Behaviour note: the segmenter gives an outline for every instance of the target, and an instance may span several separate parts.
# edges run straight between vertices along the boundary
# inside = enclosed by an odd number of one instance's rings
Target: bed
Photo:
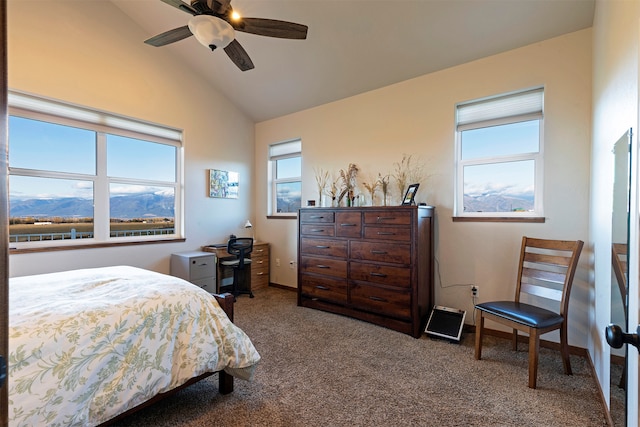
[[[13,427],[46,425],[83,426],[100,425],[121,417],[155,399],[219,371],[221,392],[226,393],[232,390],[234,377],[251,381],[260,357],[247,335],[235,325],[213,296],[195,285],[178,278],[129,266],[117,266],[11,278],[9,282],[9,425]],[[222,303],[232,310],[232,295]]]

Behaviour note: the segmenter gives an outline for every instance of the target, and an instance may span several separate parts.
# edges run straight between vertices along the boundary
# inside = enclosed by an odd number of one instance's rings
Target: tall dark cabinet
[[[430,311],[433,305],[433,234],[434,208],[429,206],[401,206],[397,207],[300,208],[298,219],[298,305],[350,316],[411,335],[417,339],[422,334]]]

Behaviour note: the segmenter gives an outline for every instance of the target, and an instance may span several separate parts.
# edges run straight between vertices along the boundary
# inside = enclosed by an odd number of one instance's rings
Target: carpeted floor
[[[527,352],[524,344],[517,353],[511,351],[509,341],[487,337],[483,349],[483,360],[475,361],[473,353],[473,334],[466,334],[460,344],[422,337],[418,339],[350,318],[296,306],[296,293],[276,288],[269,288],[256,292],[255,298],[238,297],[234,320],[251,338],[263,358],[252,382],[236,380],[234,393],[224,396],[217,392],[217,374],[117,424],[121,426],[461,426],[606,426],[605,414],[587,361],[575,355],[571,359],[574,376],[564,376],[559,353],[541,348],[537,390],[527,388]]]

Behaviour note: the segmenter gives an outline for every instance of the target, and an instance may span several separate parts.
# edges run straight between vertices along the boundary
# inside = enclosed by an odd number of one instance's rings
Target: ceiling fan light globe
[[[203,45],[207,47],[225,48],[235,39],[235,32],[233,28],[228,22],[216,17],[208,15],[198,15],[191,18],[188,23],[189,29],[198,41]]]

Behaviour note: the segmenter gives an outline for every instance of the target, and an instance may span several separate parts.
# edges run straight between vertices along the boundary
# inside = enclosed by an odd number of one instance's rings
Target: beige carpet
[[[224,397],[217,392],[217,375],[188,388],[176,395],[121,422],[120,426],[458,426],[606,426],[605,416],[588,363],[583,358],[572,356],[571,360],[574,376],[564,376],[559,353],[541,348],[537,390],[527,388],[527,352],[524,344],[517,353],[510,351],[510,341],[486,337],[482,361],[475,361],[473,354],[473,334],[466,334],[460,344],[423,337],[419,339],[350,318],[296,306],[296,292],[273,288],[256,291],[255,298],[239,297],[236,306],[236,322],[252,339],[262,358],[253,382],[235,380],[235,392]]]

